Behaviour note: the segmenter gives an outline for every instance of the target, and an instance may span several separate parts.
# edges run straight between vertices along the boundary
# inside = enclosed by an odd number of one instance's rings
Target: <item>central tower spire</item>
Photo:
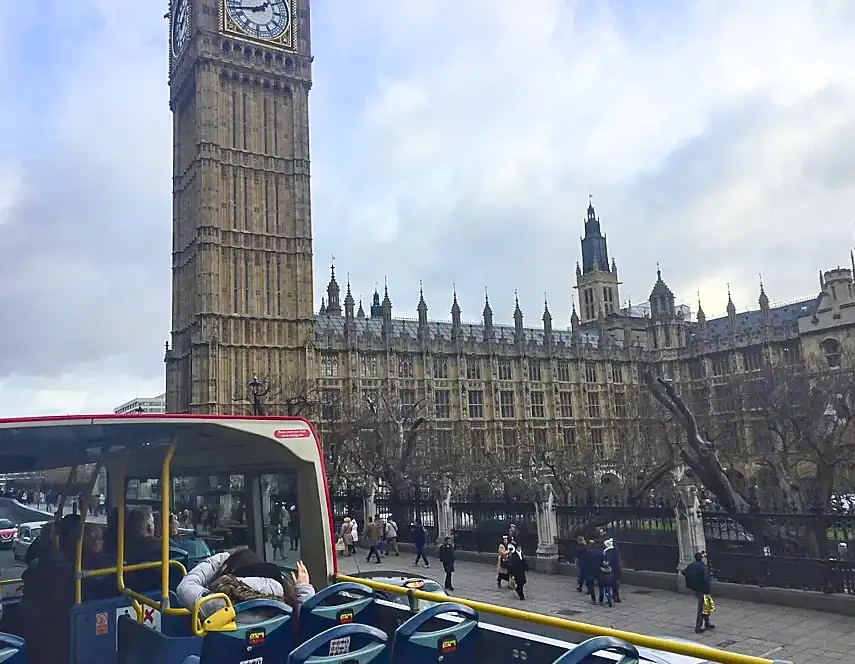
[[[592,202],[592,196],[589,195],[589,201],[584,222],[585,234],[581,240],[582,258],[581,270],[577,263],[575,288],[579,291],[580,323],[585,324],[593,322],[602,314],[606,317],[619,313],[619,285],[616,261],[609,261],[606,238],[601,229],[600,221]]]

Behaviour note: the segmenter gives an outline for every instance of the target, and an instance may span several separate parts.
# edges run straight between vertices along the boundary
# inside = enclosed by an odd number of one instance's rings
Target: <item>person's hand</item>
[[[306,567],[302,561],[298,561],[296,565],[296,573],[292,571],[291,575],[292,581],[295,586],[300,585],[310,584],[310,579],[308,571]]]

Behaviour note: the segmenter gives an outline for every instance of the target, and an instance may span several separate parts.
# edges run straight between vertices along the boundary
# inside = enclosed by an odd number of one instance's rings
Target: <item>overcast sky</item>
[[[816,295],[819,270],[848,264],[855,231],[855,31],[855,4],[849,0],[577,0],[362,0],[316,0],[313,9],[314,84],[311,100],[316,299],[319,305],[333,254],[342,280],[350,272],[355,295],[367,298],[386,277],[397,316],[415,317],[420,279],[432,317],[448,319],[454,282],[466,320],[479,318],[486,285],[498,321],[511,321],[515,288],[528,324],[539,324],[545,291],[557,326],[568,325],[582,221],[590,192],[619,267],[622,300],[643,301],[654,283],[657,260],[677,298],[695,308],[698,291],[708,316],[724,312],[728,281],[738,308],[756,307],[760,273],[771,300],[778,302]],[[17,12],[7,23],[0,55],[0,415],[108,411],[123,401],[164,391],[163,345],[170,333],[171,116],[168,108],[166,3],[105,0],[45,0],[38,12]]]

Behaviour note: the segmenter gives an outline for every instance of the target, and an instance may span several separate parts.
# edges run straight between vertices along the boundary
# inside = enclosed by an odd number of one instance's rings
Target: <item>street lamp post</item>
[[[252,413],[256,416],[263,415],[263,410],[261,400],[263,385],[262,381],[257,376],[253,376],[252,380],[248,383],[252,399]]]

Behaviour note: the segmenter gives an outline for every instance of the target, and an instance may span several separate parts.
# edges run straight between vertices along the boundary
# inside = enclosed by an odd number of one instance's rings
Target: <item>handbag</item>
[[[703,599],[702,615],[710,616],[715,609],[715,603],[710,595],[706,594]]]
[[[336,543],[336,550],[338,553],[342,553],[346,550],[345,544],[342,538],[338,538],[337,542]]]

